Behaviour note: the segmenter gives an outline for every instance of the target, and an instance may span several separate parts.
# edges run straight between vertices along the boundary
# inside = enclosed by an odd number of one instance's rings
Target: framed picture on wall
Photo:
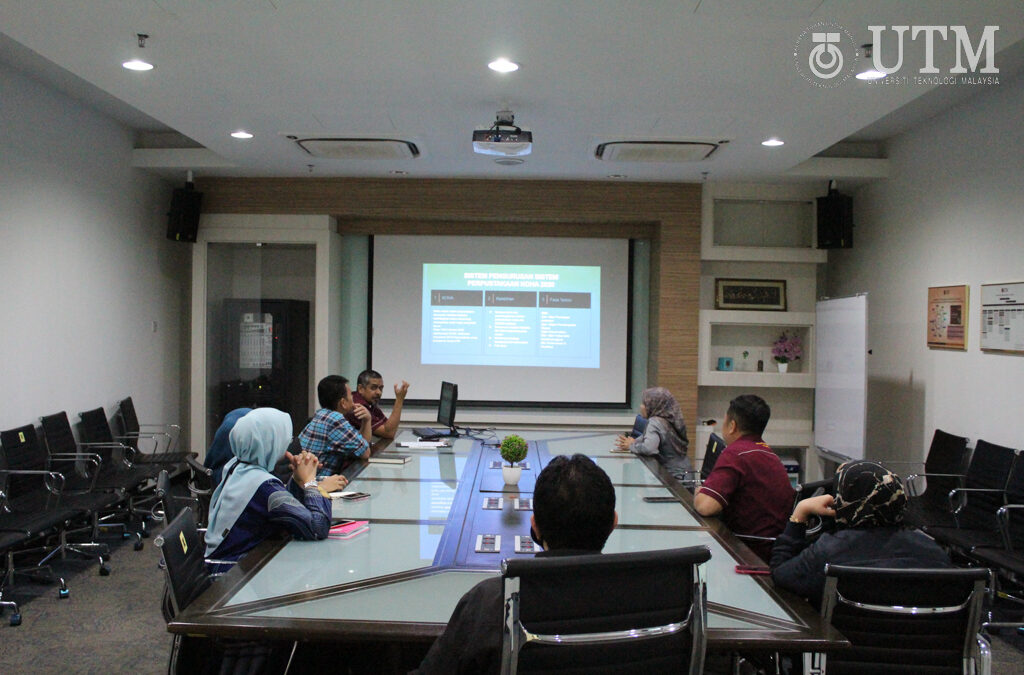
[[[958,350],[967,350],[968,303],[969,285],[957,285],[955,286],[928,287],[928,311],[927,344],[931,348]]]
[[[787,311],[786,280],[744,279],[721,279],[715,278],[715,309]]]
[[[983,351],[1024,354],[1024,282],[985,284],[981,286],[981,327],[980,347]]]

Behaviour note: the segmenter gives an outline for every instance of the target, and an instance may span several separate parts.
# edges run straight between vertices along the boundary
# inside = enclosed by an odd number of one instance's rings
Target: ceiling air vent
[[[414,143],[402,140],[373,138],[291,137],[300,148],[310,155],[319,158],[350,160],[413,159],[421,153]]]
[[[656,162],[671,163],[700,161],[708,158],[724,141],[717,142],[709,141],[617,141],[598,144],[594,155],[603,161],[636,162]]]

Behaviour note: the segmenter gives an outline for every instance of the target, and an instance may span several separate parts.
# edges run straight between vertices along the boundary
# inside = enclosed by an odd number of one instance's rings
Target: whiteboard
[[[834,460],[863,459],[865,452],[867,373],[867,294],[850,297],[824,300],[816,303],[816,360],[815,417],[814,428],[815,444],[820,454]]]

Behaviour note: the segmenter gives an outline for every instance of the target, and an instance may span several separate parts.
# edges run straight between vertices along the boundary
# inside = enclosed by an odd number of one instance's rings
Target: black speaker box
[[[186,187],[174,189],[168,214],[167,237],[172,240],[190,242],[196,242],[201,209],[202,194],[194,189],[190,183]]]
[[[853,244],[853,220],[852,197],[844,195],[833,189],[829,191],[827,196],[817,198],[817,247],[821,249],[852,248]]]

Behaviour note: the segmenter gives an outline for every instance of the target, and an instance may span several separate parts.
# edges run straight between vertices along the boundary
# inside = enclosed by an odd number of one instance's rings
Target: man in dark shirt
[[[608,475],[586,456],[577,454],[571,457],[558,456],[551,460],[536,480],[534,495],[534,511],[531,517],[531,534],[543,549],[537,556],[594,554],[601,552],[609,535],[617,523],[614,489]],[[498,576],[478,583],[460,599],[443,634],[437,639],[416,672],[421,674],[496,673],[500,672],[500,657],[504,619],[504,593],[502,577]]]
[[[725,524],[736,534],[775,537],[783,531],[793,506],[795,494],[781,460],[761,438],[770,416],[770,409],[763,399],[754,395],[743,395],[731,400],[723,425],[723,437],[728,445],[716,462],[713,470],[694,496],[694,508],[703,516],[720,516]],[[765,561],[771,556],[772,541],[746,540],[747,545]]]
[[[360,373],[357,379],[356,391],[351,394],[355,404],[363,406],[370,412],[372,434],[382,438],[393,439],[397,432],[400,421],[402,409],[409,387],[409,383],[403,380],[400,385],[394,384],[395,400],[391,415],[387,417],[379,405],[383,392],[383,380],[380,373],[370,368]],[[359,421],[352,413],[345,417],[354,427],[359,428]]]

